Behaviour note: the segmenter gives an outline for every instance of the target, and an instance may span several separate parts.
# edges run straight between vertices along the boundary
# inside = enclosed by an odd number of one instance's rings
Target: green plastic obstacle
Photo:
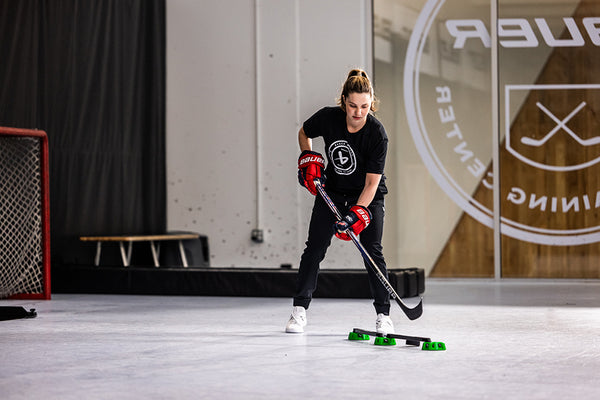
[[[410,346],[418,346],[422,341],[422,350],[433,351],[442,351],[446,350],[446,345],[442,342],[429,342],[430,338],[425,338],[397,335],[381,336],[375,336],[374,345],[383,346],[396,346],[396,338],[400,338],[406,340],[406,344]],[[355,331],[350,332],[348,336],[348,340],[357,341],[370,341],[370,336],[366,331],[362,331],[356,328]]]
[[[348,340],[370,340],[370,336],[366,334],[353,332],[350,332],[348,338]]]
[[[374,343],[375,345],[384,346],[395,346],[396,344],[396,342],[394,338],[382,337],[378,337],[380,336],[376,337]]]
[[[422,349],[422,350],[431,351],[445,351],[446,347],[445,343],[441,342],[423,342]]]

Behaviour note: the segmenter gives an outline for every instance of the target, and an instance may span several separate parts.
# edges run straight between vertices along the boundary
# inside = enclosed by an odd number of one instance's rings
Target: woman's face
[[[351,93],[345,98],[346,110],[346,117],[348,130],[353,133],[358,131],[365,125],[367,117],[371,107],[372,99],[369,93]]]

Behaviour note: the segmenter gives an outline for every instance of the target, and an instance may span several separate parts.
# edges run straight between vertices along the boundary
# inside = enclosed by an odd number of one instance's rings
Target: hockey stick
[[[418,318],[422,315],[422,298],[417,306],[410,308],[400,299],[400,297],[391,285],[385,276],[377,266],[370,255],[369,255],[356,236],[352,231],[348,230],[347,233],[360,252],[362,256],[371,268],[390,295],[400,307],[405,314],[410,320],[414,320]],[[324,190],[319,180],[315,178],[314,183],[319,193],[328,206],[339,221],[343,218],[341,214],[331,199]]]
[[[579,106],[570,113],[565,119],[561,121],[539,102],[535,104],[558,125],[547,134],[547,135],[540,139],[535,139],[528,137],[522,137],[521,140],[522,143],[530,146],[539,147],[548,141],[558,130],[563,129],[576,141],[583,146],[591,146],[600,144],[600,136],[596,136],[588,139],[582,139],[565,125],[569,120],[584,107],[586,106],[586,102],[581,102]]]

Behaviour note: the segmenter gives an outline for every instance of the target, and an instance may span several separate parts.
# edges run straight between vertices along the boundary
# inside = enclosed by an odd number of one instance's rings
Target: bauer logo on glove
[[[300,185],[306,188],[311,194],[316,195],[317,191],[314,184],[314,179],[319,179],[322,184],[325,180],[325,174],[323,173],[324,167],[324,158],[320,153],[306,150],[301,153],[301,154],[298,160],[298,177]]]
[[[371,218],[371,213],[367,208],[359,205],[353,205],[350,209],[347,215],[335,223],[335,227],[336,231],[335,236],[343,240],[349,241],[351,238],[347,231],[350,230],[357,236],[370,224]]]

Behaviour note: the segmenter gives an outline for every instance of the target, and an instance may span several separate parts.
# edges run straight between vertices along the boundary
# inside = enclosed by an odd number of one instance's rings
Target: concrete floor
[[[309,325],[305,334],[284,334],[283,329],[291,308],[291,299],[271,298],[120,296],[112,295],[53,295],[52,301],[0,301],[0,306],[17,305],[37,309],[38,318],[0,322],[0,399],[277,399],[596,399],[600,398],[600,282],[480,281],[450,281],[429,279],[426,284],[423,317],[410,322],[394,304],[392,315],[398,333],[426,336],[446,344],[448,350],[432,352],[402,345],[387,347],[347,340],[348,333],[353,327],[374,328],[375,316],[369,300],[349,299],[315,299],[308,313]]]

